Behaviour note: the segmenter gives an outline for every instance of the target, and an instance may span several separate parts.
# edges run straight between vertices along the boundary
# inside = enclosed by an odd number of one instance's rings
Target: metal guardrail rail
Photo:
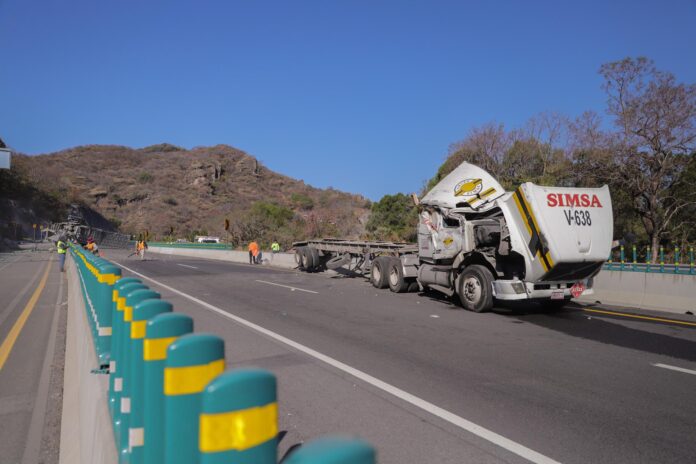
[[[685,254],[679,247],[669,248],[672,252],[670,257],[666,257],[665,252],[668,249],[662,246],[658,249],[658,260],[655,262],[651,262],[651,248],[647,247],[643,256],[644,262],[639,262],[639,254],[636,246],[631,246],[631,255],[627,257],[625,246],[620,246],[617,253],[613,253],[603,267],[603,269],[615,271],[674,274],[691,275],[696,275],[696,265],[693,247],[689,247]]]

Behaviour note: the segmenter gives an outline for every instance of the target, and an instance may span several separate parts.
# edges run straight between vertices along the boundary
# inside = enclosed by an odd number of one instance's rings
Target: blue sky
[[[379,199],[385,193],[418,191],[445,158],[449,144],[462,139],[470,128],[494,120],[515,128],[540,111],[557,111],[573,116],[590,108],[603,114],[605,98],[597,71],[602,63],[640,54],[654,59],[659,68],[673,72],[679,80],[696,83],[696,2],[692,1],[508,1],[234,1],[84,0],[58,1],[0,0],[0,137],[19,152],[39,154],[85,144],[118,144],[138,147],[165,142],[187,147],[225,143],[249,152],[272,169],[319,187],[329,186]]]

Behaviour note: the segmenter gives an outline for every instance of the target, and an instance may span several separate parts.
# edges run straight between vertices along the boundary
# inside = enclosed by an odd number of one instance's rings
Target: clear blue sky
[[[495,120],[514,128],[544,109],[574,116],[589,108],[603,113],[605,100],[597,70],[602,63],[629,56],[648,55],[662,69],[675,73],[680,81],[696,82],[696,1],[377,1],[235,1],[83,0],[57,1],[0,0],[0,136],[17,151],[35,155],[84,144],[117,144],[140,147],[165,141],[185,147],[226,143],[247,151],[272,169],[320,187],[332,186],[378,199],[385,193],[417,191],[445,158],[449,144],[463,138],[471,127]]]

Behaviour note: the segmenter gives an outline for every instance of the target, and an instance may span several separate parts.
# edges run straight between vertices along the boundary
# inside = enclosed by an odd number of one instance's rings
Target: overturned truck
[[[468,163],[462,163],[416,203],[420,207],[417,244],[326,239],[298,242],[294,244],[298,268],[310,272],[347,267],[366,276],[376,288],[389,288],[396,293],[430,288],[451,295],[457,295],[464,309],[483,313],[493,307],[495,300],[535,300],[550,310],[561,308],[572,298],[592,293],[593,278],[600,270],[610,253],[613,233],[613,216],[610,194],[607,185],[600,188],[571,188],[538,186],[530,182],[522,184],[513,192],[507,192],[487,171]]]

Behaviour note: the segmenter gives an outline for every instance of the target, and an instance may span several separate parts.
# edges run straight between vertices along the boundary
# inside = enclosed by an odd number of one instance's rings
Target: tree
[[[380,201],[372,204],[371,214],[366,226],[367,231],[375,238],[381,240],[410,241],[414,241],[416,237],[416,226],[418,222],[418,213],[417,209],[413,203],[411,197],[402,193],[398,193],[394,195],[386,195],[381,198]]]
[[[675,195],[684,181],[682,173],[687,166],[696,147],[696,85],[679,84],[673,74],[657,70],[652,61],[642,57],[634,59],[630,58],[602,65],[599,73],[606,79],[603,87],[608,97],[608,113],[612,116],[618,129],[615,147],[615,164],[611,172],[615,181],[630,197],[644,227],[652,248],[652,261],[656,260],[660,239],[667,233],[674,218],[685,209],[693,205],[696,199],[692,190],[685,194]]]

